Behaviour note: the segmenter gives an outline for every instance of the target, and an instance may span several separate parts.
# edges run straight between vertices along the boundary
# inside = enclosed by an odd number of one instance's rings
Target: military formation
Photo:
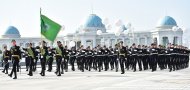
[[[110,46],[110,47],[103,46],[97,45],[96,47],[92,48],[89,46],[86,48],[82,45],[77,49],[73,47],[69,49],[68,47],[63,45],[60,41],[56,41],[57,45],[56,47],[48,47],[46,42],[42,41],[40,46],[34,47],[30,42],[27,48],[22,48],[16,45],[16,41],[12,39],[12,46],[9,51],[6,46],[4,46],[3,59],[3,73],[7,74],[11,77],[14,75],[13,79],[17,79],[17,72],[21,71],[21,67],[19,63],[22,58],[25,58],[26,71],[28,71],[28,76],[33,76],[33,72],[35,72],[37,67],[38,62],[40,62],[41,68],[40,76],[45,76],[46,69],[48,72],[52,72],[53,62],[56,62],[56,66],[55,75],[60,76],[69,70],[69,65],[71,66],[71,70],[74,71],[77,69],[81,71],[81,72],[94,70],[100,72],[103,70],[106,71],[111,70],[115,70],[116,73],[120,69],[122,75],[128,70],[133,70],[134,73],[137,69],[140,71],[145,70],[149,70],[149,69],[153,72],[158,69],[163,70],[168,68],[169,72],[182,69],[189,67],[189,52],[188,48],[180,45],[168,44],[166,47],[161,45],[151,44],[151,46],[140,45],[132,44],[132,46],[124,46],[122,41],[116,44],[114,48]],[[10,74],[8,71],[11,62],[12,68]]]

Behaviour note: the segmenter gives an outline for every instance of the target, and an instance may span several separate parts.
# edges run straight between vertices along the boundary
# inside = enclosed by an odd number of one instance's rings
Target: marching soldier
[[[12,40],[12,46],[10,50],[11,52],[11,56],[13,64],[13,67],[11,73],[9,75],[11,78],[13,73],[14,73],[14,78],[12,79],[17,79],[17,70],[19,69],[17,69],[19,65],[19,62],[21,58],[21,54],[20,47],[16,45],[16,41],[14,40]]]
[[[22,52],[23,59],[24,57],[25,59],[26,71],[28,71],[30,64],[30,58],[27,51],[26,51]],[[28,46],[28,45],[27,44],[27,46]]]
[[[134,42],[131,48],[131,52],[132,56],[131,54],[132,66],[133,72],[137,71],[136,70],[136,66],[138,58],[137,56],[138,52],[137,48],[136,47],[135,43]]]
[[[156,44],[152,44],[150,49],[151,55],[151,59],[150,60],[152,72],[155,71],[156,71],[157,67],[157,62],[158,56],[158,52]]]
[[[80,69],[83,73],[84,72],[84,68],[85,60],[85,55],[86,51],[83,46],[83,44],[80,49],[80,53],[79,51],[80,55]]]
[[[8,60],[10,60],[10,56],[11,54],[9,50],[7,50],[7,46],[4,46],[3,58],[4,62],[4,68],[2,72],[6,74],[8,74],[9,62]]]
[[[75,64],[76,55],[76,51],[75,47],[72,47],[70,53],[70,58],[71,70],[74,71],[75,71],[74,62]]]
[[[138,45],[138,49],[137,50],[138,54],[137,57],[138,55],[137,64],[138,62],[139,71],[142,71],[142,65],[143,53],[141,46],[142,45]]]
[[[48,53],[48,49],[46,45],[46,42],[44,41],[42,41],[42,46],[38,49],[40,49],[40,56],[41,68],[42,68],[41,71],[40,75],[43,76],[45,76],[46,62],[46,57]]]
[[[116,72],[118,72],[118,67],[119,69],[118,65],[118,61],[119,57],[118,59],[119,55],[118,56],[119,52],[119,49],[118,44],[115,44],[114,52],[112,52],[113,54],[113,59],[114,63],[112,64],[115,64]]]
[[[119,47],[119,58],[121,71],[121,74],[124,74],[125,72],[124,68],[125,58],[126,47],[123,46],[123,42],[121,40]]]
[[[148,53],[147,49],[145,45],[142,45],[142,57],[143,69],[146,70],[148,69]]]
[[[48,47],[48,53],[46,57],[48,66],[48,70],[46,71],[51,72],[52,70],[53,59],[53,55],[54,53],[50,47]]]
[[[110,52],[108,48],[104,45],[103,52],[104,50],[103,54],[104,52],[104,64],[105,70],[106,72],[109,68],[109,64],[110,60],[109,60],[108,56]]]
[[[97,59],[98,69],[100,73],[102,69],[103,56],[103,51],[101,47],[101,46],[98,45],[97,48]]]
[[[93,57],[91,56],[93,56],[93,52],[90,48],[90,46],[88,46],[86,51],[87,55],[86,54],[87,58],[86,56],[87,62],[87,70],[91,71],[93,61]]]
[[[61,74],[63,74],[63,69],[65,69],[65,72],[68,72],[68,68],[69,56],[69,51],[67,47],[68,46],[65,46],[64,51],[64,61],[62,61],[62,66],[61,64],[62,71],[61,69]]]
[[[39,49],[35,48],[34,57],[34,61],[33,70],[35,73],[37,65],[37,64],[39,57],[39,53],[40,55]]]
[[[34,57],[35,50],[32,46],[32,43],[29,43],[29,47],[27,48],[23,48],[23,50],[25,50],[27,52],[29,61],[29,74],[27,75],[32,76],[33,76],[33,72],[32,74],[34,64],[34,60],[35,56]]]
[[[114,57],[113,53],[114,55],[114,50],[110,45],[109,49],[110,53],[109,51],[109,56],[111,69],[112,71],[114,68]]]
[[[96,70],[97,70],[97,47],[93,48],[93,69]]]
[[[160,70],[163,70],[164,68],[164,63],[165,55],[164,57],[165,52],[165,48],[164,50],[163,46],[159,45],[158,52],[158,63]]]
[[[56,70],[56,74],[57,76],[61,76],[61,71],[60,72],[61,66],[63,55],[63,47],[60,41],[57,41],[57,46],[55,51],[57,52],[55,52],[56,56],[55,54],[56,59],[57,69]],[[63,71],[62,71],[63,74],[65,72]]]

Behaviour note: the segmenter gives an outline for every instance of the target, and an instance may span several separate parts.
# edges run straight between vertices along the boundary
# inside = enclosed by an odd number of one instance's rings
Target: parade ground
[[[158,70],[154,72],[149,71],[151,70],[144,71],[140,71],[132,72],[131,70],[127,71],[126,72],[125,74],[121,75],[120,72],[111,71],[111,70],[107,71],[97,72],[98,71],[94,71],[88,72],[90,71],[81,72],[77,70],[78,71],[72,71],[70,70],[61,76],[57,77],[54,73],[55,69],[55,66],[53,72],[46,72],[46,76],[43,77],[39,75],[41,68],[40,68],[36,71],[32,77],[28,76],[28,72],[25,71],[25,69],[22,69],[22,72],[17,73],[18,75],[18,79],[14,80],[6,75],[4,73],[0,72],[0,90],[141,90],[139,89],[146,90],[190,90],[190,68],[185,69],[171,72],[168,71],[170,70]]]

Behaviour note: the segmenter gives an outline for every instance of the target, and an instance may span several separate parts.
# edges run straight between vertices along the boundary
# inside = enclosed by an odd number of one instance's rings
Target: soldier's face
[[[14,47],[16,45],[16,41],[13,41],[12,44]]]
[[[120,43],[120,46],[123,46],[123,43]]]
[[[45,46],[45,43],[42,42],[42,46]]]
[[[4,50],[7,50],[7,47],[4,47]]]
[[[60,43],[57,43],[58,46],[60,46]]]

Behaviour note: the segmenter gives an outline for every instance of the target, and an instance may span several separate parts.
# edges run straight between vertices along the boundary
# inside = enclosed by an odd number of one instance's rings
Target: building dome
[[[1,36],[4,38],[20,38],[20,34],[19,30],[15,27],[13,26],[9,26],[5,32],[4,35]]]
[[[162,18],[158,21],[157,26],[158,27],[170,27],[177,26],[177,24],[174,18],[173,18],[169,16],[166,16]]]
[[[105,28],[105,26],[102,22],[102,19],[98,16],[94,14],[91,14],[87,19],[86,23],[85,23],[84,27],[94,27]]]

